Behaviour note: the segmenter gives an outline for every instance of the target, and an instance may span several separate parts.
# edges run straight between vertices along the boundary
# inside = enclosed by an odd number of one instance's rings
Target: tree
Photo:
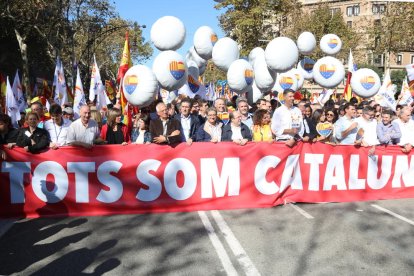
[[[337,58],[346,60],[348,57],[349,49],[355,47],[358,43],[360,36],[350,28],[346,24],[340,12],[332,13],[328,5],[324,4],[320,4],[317,8],[309,13],[303,13],[300,17],[296,17],[286,34],[292,38],[297,38],[302,32],[307,31],[313,33],[317,41],[320,41],[323,35],[331,33],[338,35],[342,42],[342,51],[336,55]],[[325,55],[317,46],[311,57],[315,59],[318,59]]]
[[[140,26],[135,22],[126,21],[119,17],[109,0],[57,0],[53,1],[41,0],[9,0],[0,2],[0,39],[5,42],[0,55],[0,70],[10,75],[18,68],[22,68],[23,82],[29,96],[30,94],[30,86],[29,81],[39,76],[49,79],[53,78],[53,70],[55,65],[56,57],[60,56],[65,66],[67,79],[74,79],[76,66],[80,67],[87,84],[90,76],[89,68],[94,53],[96,53],[99,64],[104,69],[101,73],[103,78],[115,76],[119,65],[126,30],[128,30],[136,43],[136,52],[132,51],[133,57],[138,60],[148,58],[152,53],[150,46],[142,37]]]
[[[233,0],[227,0],[217,5],[215,9],[225,9],[225,11],[219,18],[220,25],[226,35],[235,40],[241,45],[241,55],[246,57],[253,48],[266,45],[268,40],[283,34],[288,24],[292,17],[299,12],[300,8],[299,1],[295,0]]]
[[[204,83],[212,82],[216,82],[218,80],[225,80],[227,79],[226,72],[223,71],[218,68],[219,67],[214,66],[213,62],[210,59],[207,64],[206,69],[203,75]]]
[[[407,75],[405,70],[394,70],[392,71],[391,72],[391,77],[390,75],[393,84],[396,85],[397,93],[396,91],[396,96],[398,96],[399,95],[401,90],[402,84]]]
[[[369,34],[372,41],[371,46],[375,54],[386,54],[385,63],[385,67],[389,69],[389,59],[391,53],[397,53],[401,51],[413,51],[414,47],[414,40],[412,39],[414,35],[414,3],[393,3],[389,1],[386,6],[385,14],[380,19],[373,21],[368,31]]]

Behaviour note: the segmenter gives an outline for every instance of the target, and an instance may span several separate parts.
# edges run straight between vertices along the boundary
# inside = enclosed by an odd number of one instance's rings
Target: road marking
[[[244,271],[246,275],[261,275],[257,269],[239,242],[234,235],[230,228],[225,221],[218,211],[210,211],[213,217],[224,237],[227,243]]]
[[[411,220],[402,216],[387,209],[382,207],[375,204],[371,204],[371,206],[380,210],[386,213],[408,223],[414,226],[414,221]]]
[[[314,219],[314,217],[298,206],[294,204],[296,203],[294,202],[289,202],[288,205],[290,205],[292,207],[302,215],[306,218],[309,219]]]
[[[216,234],[214,229],[209,219],[204,211],[198,211],[198,213],[203,224],[213,245],[227,275],[238,275],[237,271],[236,270],[231,262],[229,257],[223,245]]]

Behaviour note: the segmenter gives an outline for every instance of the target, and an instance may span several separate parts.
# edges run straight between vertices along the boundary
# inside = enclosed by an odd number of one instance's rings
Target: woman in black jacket
[[[41,128],[37,127],[39,121],[39,117],[37,113],[33,112],[29,112],[26,116],[26,122],[29,127],[20,128],[17,138],[16,145],[23,148],[27,151],[33,153],[37,153],[47,148],[48,148],[50,140],[49,135],[47,131]]]

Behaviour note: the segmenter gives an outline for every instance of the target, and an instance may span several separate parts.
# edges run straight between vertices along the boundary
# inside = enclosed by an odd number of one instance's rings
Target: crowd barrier
[[[37,154],[26,153],[22,148],[6,149],[7,161],[1,162],[0,183],[0,217],[89,216],[100,215],[190,211],[220,209],[257,208],[271,207],[288,202],[339,202],[407,198],[414,197],[414,160],[411,154],[404,154],[398,146],[378,146],[374,156],[368,156],[368,149],[351,146],[335,146],[319,143],[312,144],[300,143],[292,149],[281,143],[251,143],[241,146],[228,142],[218,143],[193,143],[190,147],[184,143],[174,147],[155,145],[116,145],[94,146],[91,150],[74,147],[66,147]]]

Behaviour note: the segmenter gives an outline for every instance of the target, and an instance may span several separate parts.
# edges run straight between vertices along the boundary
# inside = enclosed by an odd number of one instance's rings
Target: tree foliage
[[[109,0],[6,0],[0,2],[0,38],[2,42],[0,48],[0,71],[8,75],[13,75],[17,67],[21,69],[28,88],[29,77],[32,83],[37,76],[50,80],[53,78],[53,72],[57,55],[61,57],[66,71],[67,79],[71,80],[74,76],[75,68],[78,64],[82,72],[82,77],[88,82],[90,75],[89,70],[94,52],[103,78],[112,78],[116,75],[125,39],[125,32],[129,30],[131,40],[136,42],[137,47],[132,47],[132,55],[136,62],[148,58],[153,53],[149,43],[144,41],[140,27],[136,22],[127,21],[119,17],[114,7]]]
[[[385,14],[378,20],[373,22],[368,30],[372,42],[372,48],[376,54],[391,53],[397,53],[401,51],[412,51],[414,48],[414,3],[400,3],[387,2]]]
[[[300,7],[299,1],[295,0],[227,0],[217,5],[215,9],[223,9],[224,13],[219,18],[220,25],[226,35],[235,40],[241,45],[241,55],[246,56],[253,48],[266,45],[268,41],[284,33],[289,21],[296,15]]]
[[[303,13],[298,19],[297,17],[288,31],[288,35],[292,38],[297,38],[303,31],[308,31],[314,34],[317,41],[320,41],[323,35],[331,33],[338,35],[342,41],[342,50],[336,56],[338,59],[348,59],[349,49],[353,49],[358,43],[360,36],[350,28],[346,24],[341,13],[340,12],[332,13],[328,5],[321,4],[314,10],[308,13]],[[321,51],[318,46],[312,55],[313,58],[318,59],[325,55]]]

